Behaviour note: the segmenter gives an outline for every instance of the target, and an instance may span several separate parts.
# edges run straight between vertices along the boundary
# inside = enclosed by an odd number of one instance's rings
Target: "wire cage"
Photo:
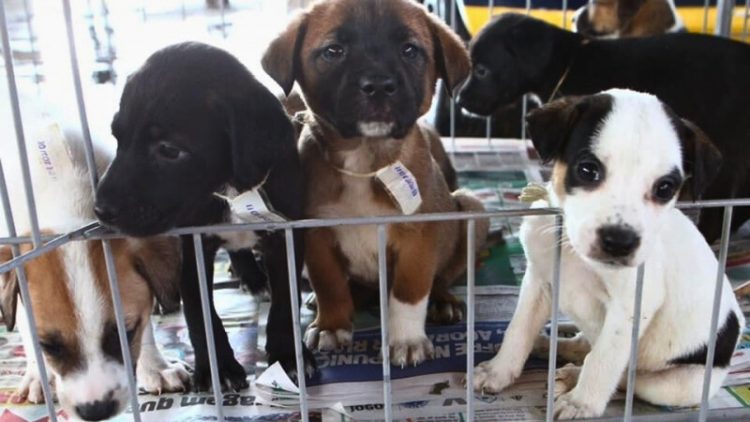
[[[382,344],[388,344],[387,238],[387,226],[398,223],[467,220],[467,296],[466,339],[468,352],[466,358],[466,420],[475,420],[476,393],[472,389],[475,361],[473,346],[475,339],[475,226],[477,219],[537,216],[555,216],[557,223],[557,242],[553,277],[549,364],[547,379],[546,418],[552,421],[557,355],[561,246],[563,216],[558,208],[508,209],[484,212],[466,212],[378,217],[291,221],[282,223],[228,224],[173,229],[167,234],[192,236],[196,253],[202,310],[205,316],[209,313],[208,283],[203,256],[202,235],[255,230],[283,231],[285,235],[293,318],[297,373],[304,374],[299,292],[293,244],[296,229],[342,226],[375,225],[377,230],[381,335]],[[108,231],[94,221],[68,233],[43,234],[39,229],[18,91],[19,77],[12,53],[6,2],[0,2],[0,23],[3,57],[31,227],[30,236],[19,236],[16,232],[7,185],[0,158],[0,196],[7,225],[8,236],[0,239],[0,245],[12,245],[14,260],[0,264],[0,273],[15,271],[19,282],[21,300],[27,305],[25,315],[33,340],[33,355],[38,366],[49,419],[57,420],[52,394],[40,345],[23,264],[68,243],[95,240],[100,241],[105,255],[108,278],[116,319],[119,343],[126,368],[134,368],[129,348],[114,258],[110,241],[123,235]],[[70,0],[62,0],[72,80],[84,142],[92,192],[98,181],[76,40],[74,36],[73,17]],[[727,259],[730,227],[734,208],[750,206],[750,198],[677,204],[682,209],[723,208],[724,214],[707,357],[707,362],[712,362],[715,350],[722,283]],[[713,27],[717,36],[730,36],[738,16],[742,30],[739,37],[747,41],[750,1],[705,0],[702,5],[704,33]],[[617,420],[652,420],[653,416],[634,416],[633,409],[641,299],[644,269],[642,265],[638,271],[634,320],[628,369],[625,414]],[[661,415],[660,420],[750,419],[750,409],[708,409],[708,394],[712,370],[706,370],[701,405],[694,411],[672,412]],[[114,73],[112,65],[116,58],[110,35],[107,1],[98,4],[98,12],[93,12],[90,0],[88,9],[92,25],[92,34],[98,43],[97,51],[108,72]],[[473,24],[468,21],[467,7],[481,7],[481,2],[466,0],[423,1],[431,10],[445,18],[455,30],[468,31]],[[216,415],[219,420],[224,420],[221,388],[212,326],[208,318],[204,318]],[[384,420],[393,421],[389,347],[383,347],[382,379]],[[488,0],[483,12],[488,18],[513,6],[533,15],[535,2]],[[141,421],[135,375],[132,369],[128,375],[132,420]],[[208,24],[226,37],[228,26],[224,1],[218,1],[219,18]],[[300,419],[309,422],[310,417],[304,377],[300,377]],[[570,5],[583,2],[562,0],[559,9],[562,27],[569,27]],[[454,121],[459,110],[450,102],[451,127],[448,136],[452,143],[456,142]],[[35,36],[29,24],[27,43],[33,52]],[[492,121],[488,118],[486,122],[488,145],[492,142],[491,129]],[[33,250],[22,254],[19,245],[33,243]],[[148,20],[147,4],[143,2],[141,7],[142,19]],[[190,13],[183,2],[178,12],[183,18]],[[34,69],[33,82],[42,79]],[[709,18],[715,16],[715,25],[709,25]],[[32,64],[36,69],[37,59],[32,54]],[[27,20],[31,17],[26,4]],[[103,30],[105,37],[98,36]]]

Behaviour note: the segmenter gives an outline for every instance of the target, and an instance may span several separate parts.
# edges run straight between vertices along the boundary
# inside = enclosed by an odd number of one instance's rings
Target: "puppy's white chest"
[[[340,250],[349,263],[349,269],[351,273],[364,281],[377,281],[378,270],[377,265],[377,236],[376,225],[361,225],[359,226],[340,226],[333,228]],[[338,202],[320,208],[320,216],[324,218],[361,217],[392,215],[398,214],[394,207],[389,207],[375,201],[372,190],[371,179],[365,179],[346,176],[343,190]]]

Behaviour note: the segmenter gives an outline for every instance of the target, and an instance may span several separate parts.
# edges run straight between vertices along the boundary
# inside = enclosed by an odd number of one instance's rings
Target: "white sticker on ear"
[[[377,171],[376,177],[384,186],[386,190],[405,215],[410,215],[416,212],[422,203],[422,199],[417,181],[413,174],[399,160],[394,163]]]
[[[276,212],[268,205],[260,188],[256,187],[239,195],[230,201],[231,212],[243,221],[247,223],[275,223],[287,221],[286,219]]]
[[[36,151],[39,162],[40,168],[47,176],[53,180],[57,180],[59,172],[65,172],[72,162],[71,153],[64,135],[60,127],[57,123],[53,123],[35,133],[36,143]],[[66,160],[69,162],[63,162],[60,160]]]

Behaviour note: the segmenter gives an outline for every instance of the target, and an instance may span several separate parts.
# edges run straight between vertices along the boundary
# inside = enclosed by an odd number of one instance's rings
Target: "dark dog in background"
[[[750,197],[750,147],[750,115],[746,95],[750,90],[750,46],[727,39],[704,35],[680,33],[651,37],[610,40],[590,40],[581,35],[560,29],[539,20],[518,14],[505,14],[483,29],[473,42],[470,49],[473,66],[472,74],[460,92],[459,104],[475,113],[485,114],[517,100],[525,93],[537,93],[544,101],[556,95],[585,95],[616,87],[628,88],[654,94],[675,110],[677,114],[696,123],[714,142],[724,157],[724,162],[718,176],[703,195],[704,199]],[[701,212],[699,228],[709,242],[716,240],[721,233],[722,209],[712,208]],[[750,218],[750,208],[736,208],[732,228],[736,229]],[[688,183],[688,189],[683,199],[697,199]]]
[[[177,226],[202,225],[233,221],[226,198],[261,185],[273,209],[290,219],[302,217],[305,195],[293,127],[279,101],[233,56],[222,50],[198,43],[185,43],[168,47],[153,54],[129,80],[124,89],[119,110],[112,121],[112,131],[118,142],[117,155],[99,185],[96,200],[96,214],[103,223],[130,235],[145,236],[163,232]],[[267,325],[268,339],[266,346],[269,362],[280,361],[289,372],[295,368],[294,347],[284,238],[281,232],[237,232],[203,236],[208,287],[211,293],[214,256],[220,246],[234,252],[234,263],[242,262],[241,272],[256,279],[249,282],[258,286],[260,277],[268,276],[272,303]],[[192,236],[183,237],[184,261],[181,289],[184,310],[195,354],[195,387],[204,390],[211,382]],[[225,387],[240,389],[247,386],[245,371],[235,358],[226,333],[211,300],[211,315],[222,382]],[[295,246],[299,274],[302,262],[303,237],[299,234]],[[259,264],[250,252],[237,252],[250,247],[258,251],[263,259]],[[312,356],[305,350],[308,365],[313,365]]]
[[[310,109],[300,137],[300,151],[308,192],[305,217],[318,218],[400,215],[402,211],[373,174],[400,161],[398,180],[408,180],[410,193],[418,189],[422,199],[408,212],[424,213],[484,209],[477,199],[459,190],[451,193],[431,150],[437,136],[416,121],[429,109],[438,77],[453,89],[469,74],[468,54],[459,39],[441,22],[429,15],[424,8],[406,0],[331,0],[318,2],[297,17],[270,45],[263,59],[264,68],[288,94],[296,80]],[[433,347],[424,330],[430,304],[435,321],[450,323],[462,319],[464,305],[447,290],[466,267],[466,223],[456,221],[428,223],[393,224],[388,227],[388,259],[390,286],[388,319],[392,363],[396,365],[416,364],[431,356]],[[318,315],[305,334],[308,346],[328,350],[351,343],[354,311],[353,286],[378,287],[378,243],[375,225],[311,228],[306,235],[306,266],[317,299]],[[483,243],[488,229],[487,221],[479,220],[476,229],[477,244]]]
[[[590,37],[605,38],[619,38],[653,36],[671,32],[677,32],[684,31],[684,25],[681,19],[677,14],[672,0],[589,0],[588,4],[578,9],[574,16],[574,31]]]

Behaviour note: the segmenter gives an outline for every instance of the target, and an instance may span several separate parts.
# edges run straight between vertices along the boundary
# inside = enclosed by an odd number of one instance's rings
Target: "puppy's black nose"
[[[612,257],[624,257],[629,255],[634,252],[640,244],[640,237],[630,226],[617,225],[601,226],[597,231],[601,249],[606,253]]]
[[[117,219],[117,209],[113,205],[105,203],[96,203],[94,208],[94,212],[98,219],[102,222],[108,224],[114,223]]]
[[[110,418],[117,411],[117,403],[113,400],[105,400],[103,401],[95,401],[75,406],[75,411],[81,419],[89,421],[98,421]]]
[[[376,76],[364,76],[360,78],[359,85],[361,92],[368,96],[374,96],[381,93],[390,96],[394,95],[397,91],[397,85],[394,79],[390,77],[374,75]]]

